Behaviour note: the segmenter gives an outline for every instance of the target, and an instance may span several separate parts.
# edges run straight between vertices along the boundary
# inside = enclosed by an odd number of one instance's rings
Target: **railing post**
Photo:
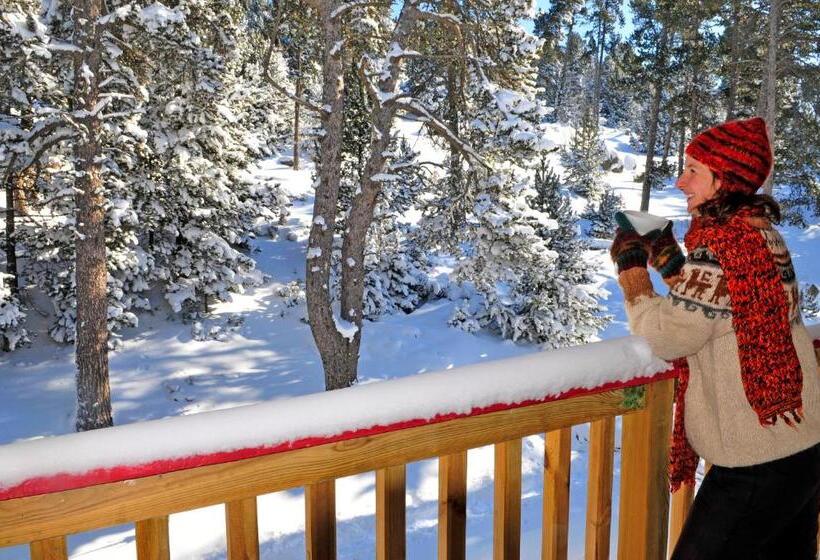
[[[329,480],[305,486],[305,501],[306,523],[305,535],[307,560],[336,560],[336,529],[335,506],[335,480]]]
[[[438,536],[438,560],[466,560],[466,499],[467,451],[449,455],[439,457],[439,468],[438,472],[439,482]]]
[[[621,450],[621,477],[619,517],[618,560],[664,560],[666,551],[669,507],[668,464],[674,379],[647,384],[645,409],[624,416],[622,425],[623,435]]]
[[[66,540],[64,536],[60,536],[32,542],[30,545],[30,552],[31,560],[67,560],[68,557]]]
[[[521,439],[517,439],[495,444],[494,501],[494,560],[518,560],[520,553],[521,482],[521,458],[522,446]]]
[[[607,417],[590,423],[589,460],[587,490],[587,503],[585,545],[585,560],[608,560],[610,549],[611,513],[614,461],[615,417]]]
[[[545,463],[544,468],[542,540],[542,560],[566,560],[568,548],[568,535],[570,476],[571,442],[572,431],[571,426],[546,433],[545,441]]]
[[[376,542],[377,560],[404,560],[406,544],[406,520],[405,516],[406,490],[406,470],[405,465],[398,465],[376,470]]]
[[[257,502],[255,497],[226,502],[225,507],[226,529],[228,560],[259,560],[259,546],[257,512]]]
[[[137,521],[135,524],[137,555],[138,560],[169,560],[170,556],[168,521],[168,516],[163,516]]]

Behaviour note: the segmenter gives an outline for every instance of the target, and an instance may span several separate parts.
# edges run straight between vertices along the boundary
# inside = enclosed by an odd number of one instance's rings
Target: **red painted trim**
[[[437,415],[431,419],[420,418],[355,430],[324,437],[310,437],[270,446],[263,446],[177,458],[160,460],[134,465],[121,465],[110,468],[99,468],[79,474],[63,473],[32,478],[7,488],[0,488],[0,501],[58,492],[162,474],[204,466],[224,463],[346,440],[386,433],[403,429],[442,422],[464,417],[475,416],[503,410],[509,410],[547,402],[562,400],[577,396],[594,394],[676,377],[677,373],[674,368],[654,375],[635,378],[626,382],[610,382],[592,389],[576,388],[557,395],[515,403],[499,403],[483,407],[475,408],[468,413],[449,413]]]

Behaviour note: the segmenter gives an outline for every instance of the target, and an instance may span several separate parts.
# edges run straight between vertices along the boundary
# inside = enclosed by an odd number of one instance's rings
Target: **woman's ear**
[[[715,172],[710,170],[712,174],[712,185],[714,188],[713,193],[715,193],[719,190],[720,190],[722,183],[719,174]]]

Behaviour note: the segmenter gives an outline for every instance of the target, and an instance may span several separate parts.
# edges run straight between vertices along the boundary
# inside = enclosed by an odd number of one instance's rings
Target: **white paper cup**
[[[649,213],[629,210],[624,210],[623,213],[632,225],[636,232],[640,235],[645,235],[653,230],[662,229],[669,223],[668,219],[658,216]]]

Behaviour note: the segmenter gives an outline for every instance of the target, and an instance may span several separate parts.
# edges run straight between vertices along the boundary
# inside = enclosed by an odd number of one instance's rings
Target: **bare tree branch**
[[[270,66],[274,44],[274,38],[270,38],[269,44],[265,54],[262,70],[263,79],[270,85],[285,96],[311,111],[321,114],[326,110],[304,98],[298,96],[288,91],[276,82],[270,74]]]
[[[479,164],[490,172],[492,168],[474,149],[474,148],[465,142],[445,124],[437,118],[424,107],[415,101],[408,102],[396,102],[397,108],[404,110],[421,118],[429,126],[441,135],[456,149],[470,159]]]

